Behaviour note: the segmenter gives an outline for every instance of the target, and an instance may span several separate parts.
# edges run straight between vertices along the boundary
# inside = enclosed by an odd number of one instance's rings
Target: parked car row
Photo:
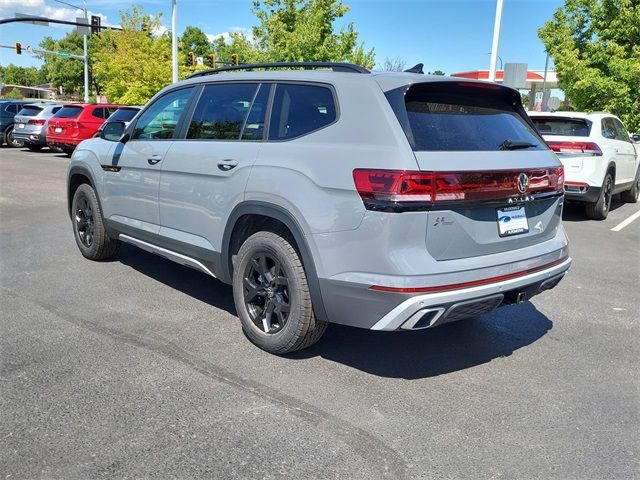
[[[84,103],[70,104],[40,103],[29,103],[22,101],[0,101],[0,130],[2,134],[2,143],[6,143],[10,147],[20,148],[25,147],[33,151],[38,151],[47,146],[56,151],[63,152],[70,156],[73,151],[80,142],[97,135],[104,122],[113,116],[113,120],[129,122],[141,108],[137,107],[107,104],[88,104]]]

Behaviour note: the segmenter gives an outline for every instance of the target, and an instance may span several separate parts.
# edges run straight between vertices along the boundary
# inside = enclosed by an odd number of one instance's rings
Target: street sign
[[[61,51],[63,52],[56,52],[57,55],[61,57],[67,57],[65,58],[71,57],[71,53],[69,52],[65,52]]]
[[[76,30],[78,34],[83,35],[90,35],[91,31],[89,24],[87,19],[83,17],[76,17],[76,23],[79,23],[84,25],[82,26],[76,26]]]
[[[526,80],[528,64],[526,63],[506,63],[504,66],[504,74],[503,85],[508,86],[514,88],[525,88],[526,84]]]
[[[14,16],[16,18],[29,18],[33,19],[32,21],[28,21],[23,23],[30,23],[30,24],[47,26],[49,25],[48,18],[44,17],[37,17],[29,14],[15,13]]]

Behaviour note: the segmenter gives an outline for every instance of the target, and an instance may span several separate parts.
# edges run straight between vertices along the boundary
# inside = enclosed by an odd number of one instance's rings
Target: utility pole
[[[178,81],[178,59],[177,30],[177,0],[172,0],[172,82],[175,83]]]
[[[88,53],[88,38],[86,30],[83,35],[83,43],[84,65],[84,102],[87,103],[89,102],[89,80]],[[85,23],[87,24],[87,28],[89,28],[89,24],[86,5],[86,0],[83,0],[84,7],[82,8],[79,7],[61,0],[53,0],[58,3],[66,5],[83,11],[84,15]]]
[[[495,81],[496,65],[497,58],[498,54],[498,49],[500,32],[502,11],[503,7],[503,0],[497,0],[496,9],[494,28],[493,35],[493,40],[492,44],[490,66],[488,80],[492,82]]]

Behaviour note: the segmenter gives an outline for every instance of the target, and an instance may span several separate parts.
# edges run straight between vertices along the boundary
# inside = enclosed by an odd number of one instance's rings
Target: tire
[[[638,201],[640,192],[640,167],[636,173],[636,176],[632,187],[628,190],[621,193],[621,198],[624,202],[629,203],[635,203]]]
[[[62,152],[67,155],[67,157],[71,158],[70,157],[72,156],[74,149],[74,148],[65,147],[61,147]]]
[[[233,293],[235,305],[245,334],[251,342],[265,351],[276,354],[283,354],[306,348],[317,342],[323,335],[327,327],[327,323],[316,318],[313,311],[310,292],[305,272],[298,254],[289,241],[276,233],[262,231],[250,236],[241,247],[236,258],[233,275]],[[267,310],[271,310],[271,315],[267,316]]]
[[[26,145],[29,150],[33,152],[38,152],[42,150],[43,146],[41,145],[34,145],[28,144]]]
[[[7,145],[12,148],[20,148],[24,147],[24,141],[15,139],[13,134],[14,130],[13,126],[10,126],[5,132],[5,137]]]
[[[590,218],[596,220],[602,220],[606,219],[610,208],[613,188],[614,186],[612,173],[608,172],[605,176],[598,201],[594,202],[586,203],[585,208],[586,215]]]
[[[88,184],[83,184],[78,187],[73,197],[72,206],[72,219],[74,236],[79,249],[84,257],[93,260],[105,260],[111,258],[117,253],[119,246],[119,241],[108,236],[105,226],[100,206],[94,189]]]

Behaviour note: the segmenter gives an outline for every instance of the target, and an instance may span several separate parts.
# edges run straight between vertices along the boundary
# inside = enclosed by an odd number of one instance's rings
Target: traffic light
[[[101,17],[99,16],[93,16],[92,14],[91,19],[91,34],[100,34],[101,30]]]
[[[187,66],[191,67],[196,65],[196,61],[195,53],[191,51],[189,51],[187,57]]]
[[[16,54],[21,55],[22,53],[22,47],[20,42],[16,42],[15,44]]]
[[[216,67],[216,55],[212,53],[213,54],[209,54],[208,59],[208,64],[211,68],[215,69]]]
[[[236,66],[239,65],[239,57],[237,53],[235,53],[231,55],[231,64]]]

